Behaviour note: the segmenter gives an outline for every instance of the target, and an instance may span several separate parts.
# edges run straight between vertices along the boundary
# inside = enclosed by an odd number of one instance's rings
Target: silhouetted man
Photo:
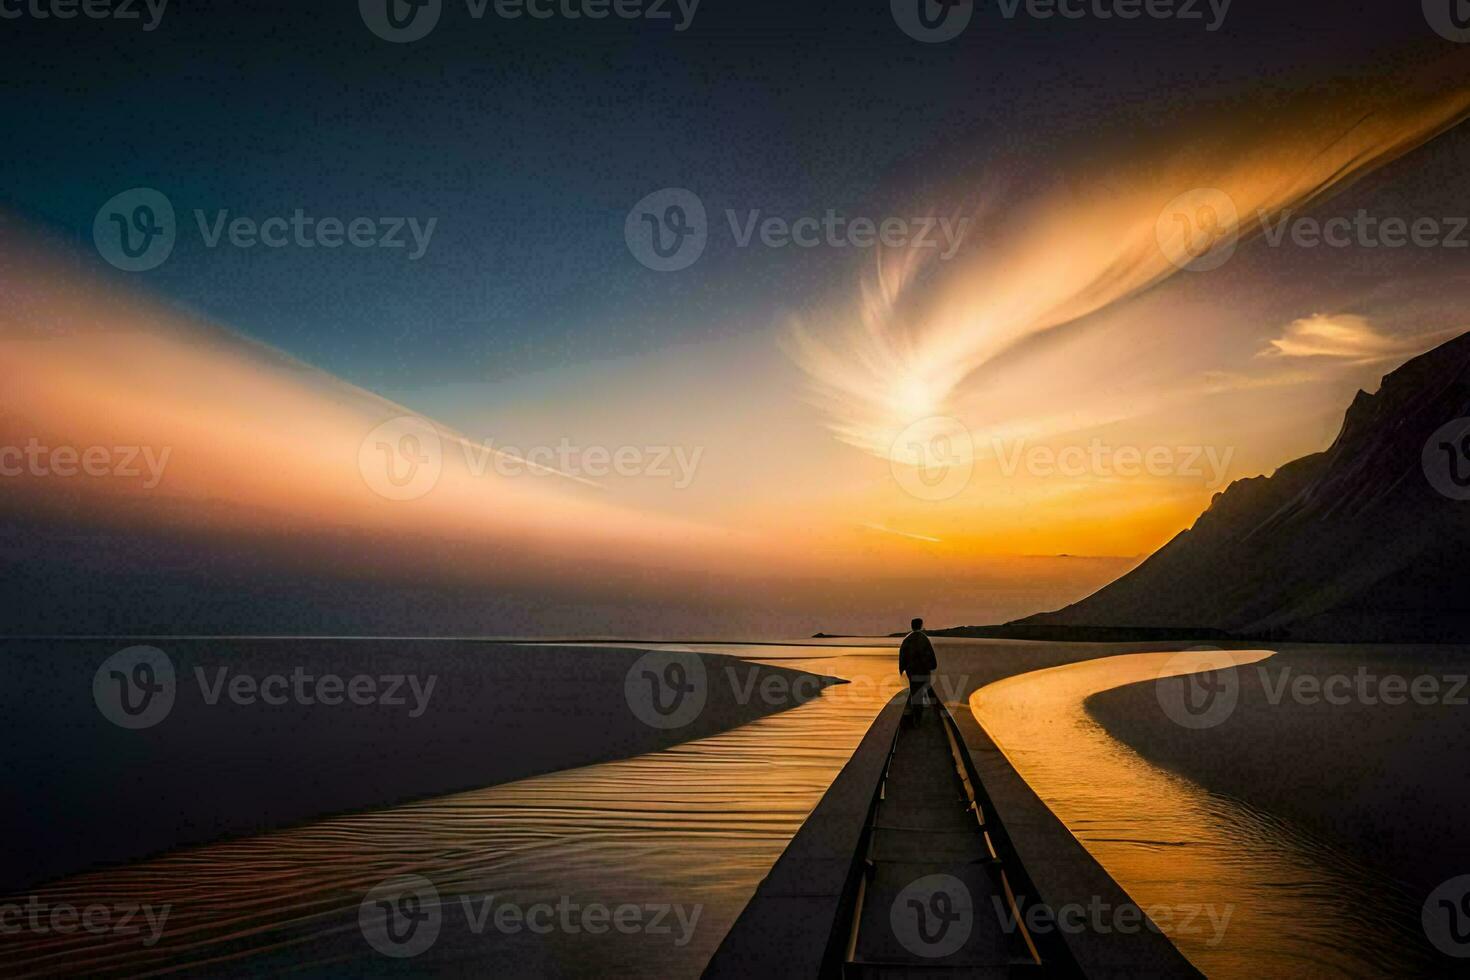
[[[923,631],[923,619],[916,618],[911,621],[911,632],[902,640],[899,651],[899,671],[908,676],[910,684],[910,698],[905,710],[905,717],[911,716],[916,724],[922,719],[921,709],[929,703],[931,674],[937,667],[937,660],[930,640]]]

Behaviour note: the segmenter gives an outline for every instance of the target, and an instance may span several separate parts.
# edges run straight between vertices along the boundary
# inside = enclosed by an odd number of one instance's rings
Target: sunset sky
[[[182,583],[268,580],[304,607],[373,608],[372,629],[430,631],[442,609],[482,605],[442,628],[503,633],[721,635],[900,629],[912,611],[939,625],[995,622],[1064,604],[1104,584],[1188,526],[1226,484],[1328,446],[1353,395],[1411,356],[1465,330],[1470,235],[1454,199],[1470,156],[1468,48],[1435,36],[1414,4],[1235,8],[1221,31],[1171,21],[1092,26],[1007,20],[985,8],[958,41],[922,46],[897,31],[884,4],[842,13],[844,28],[799,59],[765,39],[831,29],[838,13],[710,4],[685,33],[648,24],[467,23],[411,45],[389,45],[367,33],[351,5],[327,19],[297,7],[271,17],[180,12],[147,37],[85,24],[115,86],[79,104],[51,69],[72,47],[53,24],[17,24],[31,50],[0,113],[7,129],[51,133],[10,162],[0,198],[0,444],[167,447],[161,480],[24,475],[0,478],[6,560],[86,583],[173,581],[169,598],[129,599],[94,620],[105,627],[246,623],[244,611],[217,615]],[[289,216],[297,207],[314,216],[435,219],[425,249],[210,247],[194,216]],[[741,244],[734,228],[762,217],[965,220],[954,250]],[[135,186],[158,189],[177,211],[177,243],[162,266],[129,274],[105,263],[93,241],[93,220],[108,199]],[[630,208],[667,187],[689,189],[707,210],[708,246],[689,268],[661,273],[638,263],[623,235]],[[439,477],[413,499],[389,499],[366,473],[378,453],[423,446],[379,425],[404,416],[428,420]],[[1358,216],[1434,223],[1442,243],[1303,244],[1296,230]],[[1236,210],[1239,241],[1182,270],[1178,216],[1225,200]],[[78,622],[69,605],[38,584],[37,632]],[[150,65],[195,72],[195,92],[154,91]],[[856,58],[872,66],[861,87],[831,69]],[[418,590],[428,604],[373,598]]]

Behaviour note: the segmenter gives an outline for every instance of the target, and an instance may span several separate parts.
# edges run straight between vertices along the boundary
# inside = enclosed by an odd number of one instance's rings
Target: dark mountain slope
[[[1191,529],[1184,531],[1135,570],[1091,596],[1064,609],[1018,621],[1027,627],[1205,629],[1284,639],[1453,641],[1470,638],[1470,504],[1438,492],[1426,472],[1425,446],[1443,425],[1470,415],[1470,333],[1415,358],[1384,378],[1378,394],[1359,393],[1347,413],[1340,435],[1326,451],[1285,464],[1273,476],[1239,480],[1217,496]],[[1440,467],[1439,482],[1446,483],[1451,458],[1436,447],[1430,454]]]

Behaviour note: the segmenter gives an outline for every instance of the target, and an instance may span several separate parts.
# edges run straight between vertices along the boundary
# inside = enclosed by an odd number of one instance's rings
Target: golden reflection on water
[[[1268,651],[1213,651],[1194,654],[1148,653],[1109,657],[1022,674],[985,686],[970,697],[971,710],[1027,783],[1140,907],[1154,915],[1159,925],[1196,967],[1210,977],[1375,976],[1405,972],[1410,926],[1382,917],[1384,891],[1394,886],[1346,854],[1238,801],[1211,793],[1191,781],[1155,766],[1106,732],[1084,709],[1084,699],[1098,692],[1158,678],[1219,667],[1222,655],[1243,666],[1273,655]],[[1282,766],[1290,766],[1289,748],[1284,746]]]
[[[136,936],[25,933],[0,936],[0,958],[7,976],[47,973],[130,975],[151,971],[249,975],[295,970],[363,976],[441,972],[468,974],[695,977],[897,686],[892,649],[876,648],[811,659],[773,659],[784,666],[853,679],[806,704],[729,731],[645,755],[191,849],[124,867],[74,876],[33,891],[45,906],[138,903],[171,906],[161,941],[145,948]],[[474,934],[458,913],[460,897],[492,895],[501,903],[557,902],[563,895],[580,904],[668,903],[701,910],[691,937],[681,946],[677,927],[669,935]],[[373,952],[358,931],[358,906],[367,890],[387,878],[406,874],[428,878],[440,893],[446,923],[432,949],[410,960],[392,960]],[[514,745],[484,745],[483,751],[514,751]],[[773,658],[795,651],[765,650]]]

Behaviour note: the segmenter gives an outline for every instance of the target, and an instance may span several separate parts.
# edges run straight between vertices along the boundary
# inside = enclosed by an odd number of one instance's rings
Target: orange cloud
[[[1271,341],[1261,356],[1291,358],[1326,358],[1358,364],[1408,357],[1425,351],[1462,331],[1455,329],[1403,337],[1380,333],[1365,317],[1349,314],[1328,315],[1316,314],[1292,322],[1285,327],[1282,336]]]
[[[415,414],[404,407],[257,343],[198,321],[104,281],[78,277],[11,236],[0,243],[11,284],[0,319],[0,445],[13,451],[7,460],[39,459],[9,468],[0,488],[6,509],[56,517],[81,525],[107,523],[289,541],[303,552],[335,535],[392,542],[394,557],[439,568],[439,574],[488,582],[549,576],[589,582],[614,565],[671,575],[711,569],[738,576],[769,565],[751,538],[730,531],[616,505],[592,485],[554,475],[504,475],[477,444],[440,422],[422,420],[434,441],[436,477],[423,493],[396,500],[371,468],[400,462],[376,456],[375,430],[391,419]],[[91,474],[64,462],[103,449],[110,459],[162,462],[161,471],[133,479],[118,466]],[[456,561],[435,561],[433,556],[453,553]]]
[[[1067,161],[1069,181],[1039,191],[1023,187],[998,204],[999,191],[985,189],[969,247],[949,262],[912,251],[886,256],[862,286],[853,307],[829,311],[795,325],[788,345],[838,440],[881,457],[895,458],[901,434],[926,417],[961,415],[970,379],[983,367],[1026,340],[1120,304],[1199,262],[1222,263],[1239,241],[1260,232],[1262,219],[1319,199],[1432,139],[1470,114],[1470,88],[1459,74],[1433,69],[1422,77],[1376,78],[1309,92],[1283,104],[1244,106],[1206,116],[1194,109],[1191,124],[1168,136],[1137,142],[1121,157],[1082,153]],[[976,431],[1002,420],[964,420]],[[1011,427],[1032,428],[1027,419],[1009,419]]]

